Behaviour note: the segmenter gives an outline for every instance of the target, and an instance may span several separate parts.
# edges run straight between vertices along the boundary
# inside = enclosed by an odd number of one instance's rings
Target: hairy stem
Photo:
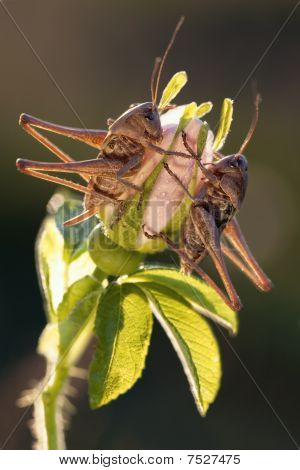
[[[60,365],[56,367],[53,379],[45,388],[42,394],[42,400],[44,411],[45,427],[48,445],[47,446],[47,450],[56,450],[65,448],[64,428],[63,407],[64,403],[63,389],[66,384],[67,378],[68,378],[69,368],[64,365]]]

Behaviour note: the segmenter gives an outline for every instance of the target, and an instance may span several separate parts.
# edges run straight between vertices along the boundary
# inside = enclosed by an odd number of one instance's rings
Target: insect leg
[[[86,187],[71,181],[44,173],[42,173],[39,171],[31,169],[21,165],[18,165],[18,170],[23,173],[41,179],[48,181],[65,186],[78,191],[86,194],[90,194],[91,192]]]
[[[146,237],[150,239],[155,239],[159,238],[163,239],[168,246],[178,255],[180,259],[184,261],[186,265],[190,267],[191,271],[195,271],[201,278],[215,290],[227,305],[231,308],[236,311],[240,310],[242,305],[239,301],[239,304],[228,299],[224,293],[211,278],[208,274],[187,256],[184,249],[180,248],[162,232],[153,234],[148,233],[143,226],[143,230]]]
[[[139,165],[143,157],[139,155],[133,157],[125,164],[120,168],[116,174],[116,179],[124,185],[139,192],[140,192],[144,191],[142,187],[138,186],[131,182],[123,178],[126,174],[128,172],[132,169]]]
[[[105,171],[109,171],[111,173],[116,174],[122,165],[121,161],[116,161],[112,159],[110,161],[100,158],[102,159],[93,159],[81,161],[61,162],[40,162],[31,160],[23,159],[18,159],[16,163],[18,169],[29,168],[39,171],[46,171],[63,172],[80,174],[84,174],[87,180],[89,180],[89,177],[93,175],[98,175]]]
[[[111,202],[115,204],[119,201],[106,195],[97,193],[94,189],[79,184],[72,181],[68,180],[45,173],[41,172],[48,169],[48,171],[69,171],[55,168],[52,167],[57,166],[66,166],[70,165],[75,166],[75,163],[60,163],[45,164],[38,162],[31,162],[30,160],[26,160],[18,159],[16,163],[17,163],[17,169],[21,172],[37,178],[52,182],[61,185],[65,186],[88,195],[92,195],[99,199],[99,201],[104,202],[104,201]],[[79,163],[88,163],[88,161],[84,162],[76,162]],[[74,168],[73,170],[68,170],[74,172]]]
[[[47,122],[26,114],[21,114],[19,122],[22,127],[26,132],[37,140],[59,158],[65,162],[70,162],[74,161],[70,156],[47,138],[37,131],[34,127],[39,127],[39,128],[79,140],[99,148],[104,139],[106,134],[105,131],[99,131],[79,129],[71,128],[62,126]],[[88,179],[85,175],[81,175],[83,179],[87,181]],[[96,145],[91,144],[92,140],[94,141]]]
[[[116,224],[121,220],[122,216],[123,215],[126,208],[126,201],[121,201],[123,200],[119,201],[112,219],[110,223],[110,229],[113,229]]]
[[[203,174],[213,185],[217,186],[219,185],[219,181],[217,177],[210,171],[206,169],[204,165],[201,163],[201,159],[188,145],[186,141],[184,141],[186,147],[189,152],[190,153],[186,153],[172,150],[166,150],[151,143],[147,145],[150,147],[158,153],[169,156],[177,156],[179,157],[193,159],[197,161],[199,167]],[[181,134],[186,135],[184,132]]]
[[[69,227],[69,226],[73,226],[77,224],[86,220],[94,215],[98,212],[99,208],[99,206],[93,206],[80,214],[66,221],[63,225]]]
[[[193,159],[198,160],[198,157],[195,157],[195,156],[188,153],[181,152],[177,151],[164,149],[152,143],[147,143],[147,146],[151,148],[161,155],[178,156],[184,158]]]
[[[177,177],[176,173],[171,170],[167,162],[164,162],[163,164],[165,169],[169,174],[171,176],[174,178],[184,191],[187,196],[194,202],[198,202],[198,198],[194,197],[189,191],[178,176]]]
[[[131,169],[137,171],[143,158],[143,154],[141,155],[137,155],[130,157],[129,161],[121,166],[116,175],[116,179],[124,186],[132,189],[140,194],[139,200],[137,204],[137,209],[140,210],[142,206],[144,198],[144,191],[143,187],[136,184],[126,179],[126,174],[129,173],[129,176]],[[113,225],[119,221],[124,211],[125,206],[120,207],[117,216],[113,221]],[[125,149],[127,146],[129,151],[130,151],[129,147],[124,141]]]
[[[234,252],[231,248],[224,244],[224,242],[221,242],[221,249],[223,254],[237,267],[256,285],[257,285],[257,280],[254,274]]]
[[[100,149],[104,140],[107,135],[107,131],[104,130],[92,129],[77,128],[59,125],[57,124],[42,120],[33,116],[23,113],[20,117],[19,122],[26,132],[31,133],[33,127],[37,127],[41,129],[68,137],[82,142],[93,147]]]
[[[163,155],[174,156],[185,158],[193,159],[197,161],[198,165],[202,172],[213,185],[218,185],[218,179],[211,171],[207,170],[201,162],[201,158],[194,152],[188,144],[186,140],[186,134],[183,130],[182,135],[184,144],[187,149],[189,153],[179,152],[181,151],[167,150],[162,148],[151,143],[147,145],[157,152]]]
[[[219,181],[217,177],[209,170],[205,168],[201,161],[201,156],[197,155],[190,146],[188,142],[187,141],[187,135],[186,133],[183,129],[181,133],[182,134],[182,138],[184,145],[189,153],[194,157],[197,162],[200,169],[204,176],[214,185],[218,185]]]
[[[244,261],[245,265],[241,261],[228,247],[224,252],[228,258],[244,272],[256,286],[259,289],[263,291],[269,291],[273,286],[272,282],[262,270],[251,252],[243,235],[240,227],[236,219],[233,219],[226,227],[223,233]]]
[[[218,272],[221,278],[232,304],[232,307],[237,311],[241,309],[242,305],[238,295],[231,280],[222,254],[220,242],[220,236],[213,217],[207,210],[199,206],[191,213],[191,215],[195,229],[200,239],[204,244],[213,261]]]
[[[224,193],[228,196],[231,202],[236,209],[237,210],[239,210],[246,191],[247,185],[247,180],[244,180],[244,183],[241,188],[230,175],[226,175],[226,174],[221,177],[220,182],[220,187]]]

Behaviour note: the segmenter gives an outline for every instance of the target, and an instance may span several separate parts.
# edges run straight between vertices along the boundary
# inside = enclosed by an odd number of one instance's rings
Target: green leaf
[[[194,119],[197,111],[197,104],[194,102],[192,102],[187,105],[186,105],[179,121],[179,123],[174,136],[172,142],[170,146],[170,149],[172,149],[176,139],[180,133],[184,130],[192,119]]]
[[[90,403],[92,408],[100,407],[114,399],[132,387],[141,374],[144,367],[152,330],[152,315],[144,294],[136,286],[128,285],[119,285],[115,283],[110,285],[100,301],[98,308],[96,322],[94,331],[97,339],[97,348],[90,367],[89,384]]]
[[[73,364],[83,350],[86,343],[90,337],[93,326],[93,321],[99,298],[102,292],[102,288],[99,282],[88,276],[86,276],[69,287],[64,296],[62,301],[58,307],[58,316],[61,321],[50,323],[47,324],[39,340],[38,352],[47,358],[49,366],[55,370],[68,366]]]
[[[163,109],[169,105],[181,90],[183,87],[187,82],[187,75],[185,71],[180,71],[175,74],[171,79],[165,88],[162,94],[162,96],[158,107],[159,109]]]
[[[162,286],[148,283],[146,288],[152,309],[155,316],[167,334],[182,364],[190,386],[197,407],[201,415],[205,416],[209,406],[214,400],[219,389],[221,376],[221,363],[218,345],[216,340],[207,321],[200,316],[179,296],[174,291]]]
[[[91,334],[99,298],[102,291],[101,287],[98,285],[96,289],[92,291],[83,298],[78,301],[69,315],[65,319],[58,323],[59,341],[59,351],[61,356],[67,355],[69,364],[73,364],[83,350],[89,339]]]
[[[196,113],[196,117],[201,118],[205,115],[209,113],[211,110],[213,106],[212,102],[206,102],[201,104],[200,104],[197,109]]]
[[[36,242],[36,253],[37,267],[40,281],[40,285],[45,299],[45,309],[50,319],[54,319],[56,314],[56,309],[63,295],[65,284],[64,279],[65,263],[63,259],[63,255],[64,243],[63,238],[57,228],[53,217],[48,216],[43,223]]]
[[[84,277],[74,282],[68,289],[65,293],[63,298],[57,309],[57,319],[59,322],[63,320],[68,317],[79,302],[86,296],[100,287],[100,283],[96,280],[89,276],[84,276]]]
[[[71,192],[65,191],[60,191],[55,193],[52,199],[55,199],[55,214],[54,214],[56,225],[63,237],[64,241],[64,255],[68,262],[74,261],[78,257],[87,250],[87,239],[88,235],[97,224],[98,222],[96,217],[90,218],[78,224],[71,226],[64,226],[64,223],[68,220],[82,213],[84,209],[83,208],[82,200]]]
[[[96,269],[96,265],[95,265],[87,251],[86,251],[79,256],[69,264],[66,264],[65,276],[66,282],[67,287],[68,287],[78,280],[87,275],[92,275]],[[103,280],[106,276],[103,272],[101,276]]]
[[[64,294],[68,287],[83,276],[91,274],[94,270],[95,266],[86,250],[87,247],[75,256],[66,256],[66,252],[65,241],[61,232],[56,224],[55,217],[51,215],[46,217],[41,227],[36,243],[36,255],[37,267],[41,288],[45,301],[45,309],[48,315],[49,321],[55,321],[58,306],[62,299]]]
[[[158,285],[165,286],[184,298],[191,305],[194,310],[210,319],[229,330],[233,334],[237,334],[238,325],[237,314],[227,306],[221,297],[208,284],[193,276],[188,276],[175,269],[171,269],[160,267],[155,267],[151,268],[147,268],[130,276],[121,282],[128,283],[146,283],[150,282]]]
[[[231,126],[233,111],[233,100],[229,99],[230,98],[225,98],[222,106],[220,119],[219,126],[216,137],[214,142],[213,149],[214,151],[218,151],[223,147]]]
[[[200,129],[197,140],[197,153],[200,157],[201,156],[206,144],[209,128],[209,126],[207,122],[203,122],[203,123]]]

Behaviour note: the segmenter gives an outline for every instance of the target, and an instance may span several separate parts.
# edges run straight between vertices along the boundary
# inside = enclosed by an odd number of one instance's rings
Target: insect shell
[[[105,142],[111,142],[111,138],[121,138],[125,135],[130,140],[144,142],[146,145],[148,141],[160,142],[162,137],[162,131],[159,112],[155,103],[151,102],[145,102],[145,103],[133,105],[118,118],[109,125],[109,132],[103,146],[103,152],[105,149]],[[117,148],[114,155],[118,156]]]
[[[199,239],[199,233],[202,217],[198,214],[206,212],[210,215],[211,220],[210,224],[217,229],[220,235],[223,230],[236,214],[240,208],[245,196],[248,183],[248,164],[245,155],[237,155],[233,154],[222,158],[214,164],[209,165],[207,168],[217,179],[217,184],[207,184],[201,202],[197,202],[192,205],[190,213],[183,230],[183,244],[185,251],[189,258],[195,262],[199,263],[207,253],[206,246],[209,240],[205,236],[205,229]],[[182,261],[182,267],[185,272],[190,271],[190,268]]]

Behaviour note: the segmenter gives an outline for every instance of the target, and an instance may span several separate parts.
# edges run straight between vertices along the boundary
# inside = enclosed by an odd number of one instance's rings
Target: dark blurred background
[[[37,1],[6,0],[6,4],[17,23],[45,64],[86,126],[105,128],[107,117],[116,117],[133,102],[149,100],[149,83],[154,57],[162,52],[180,15],[185,13],[186,21],[167,62],[162,85],[178,70],[187,70],[190,80],[178,99],[178,103],[212,100],[215,106],[209,120],[212,126],[216,124],[223,97],[234,97],[291,10],[296,1],[196,1],[154,0],[150,2],[124,1],[67,0]],[[263,98],[258,129],[247,151],[250,167],[250,185],[240,220],[252,249],[277,288],[270,294],[260,294],[237,270],[232,270],[232,276],[245,306],[240,315],[239,336],[228,340],[292,435],[299,443],[300,350],[299,265],[299,127],[299,54],[300,8],[284,29],[255,74]],[[35,347],[45,321],[34,265],[34,241],[48,201],[54,190],[53,185],[16,173],[15,164],[16,157],[55,161],[53,157],[18,126],[18,114],[25,112],[62,124],[80,126],[79,121],[32,52],[15,25],[0,4],[1,110],[1,247],[1,334],[0,343],[1,387],[0,392],[1,444],[17,423],[23,411],[15,406],[16,399],[33,378],[42,375],[43,361],[35,355]],[[79,394],[73,401],[77,408],[67,439],[69,449],[154,449],[293,449],[294,443],[221,334],[217,331],[223,362],[223,379],[219,394],[205,419],[199,417],[181,367],[174,352],[159,325],[155,324],[152,344],[143,376],[131,391],[97,412],[89,410],[85,383],[78,383]],[[233,126],[224,151],[231,153],[239,148],[252,116],[252,99],[250,82],[236,100]],[[29,414],[15,431],[5,448],[30,449],[31,437],[28,428]],[[80,144],[56,139],[77,159],[91,157],[97,153]]]

